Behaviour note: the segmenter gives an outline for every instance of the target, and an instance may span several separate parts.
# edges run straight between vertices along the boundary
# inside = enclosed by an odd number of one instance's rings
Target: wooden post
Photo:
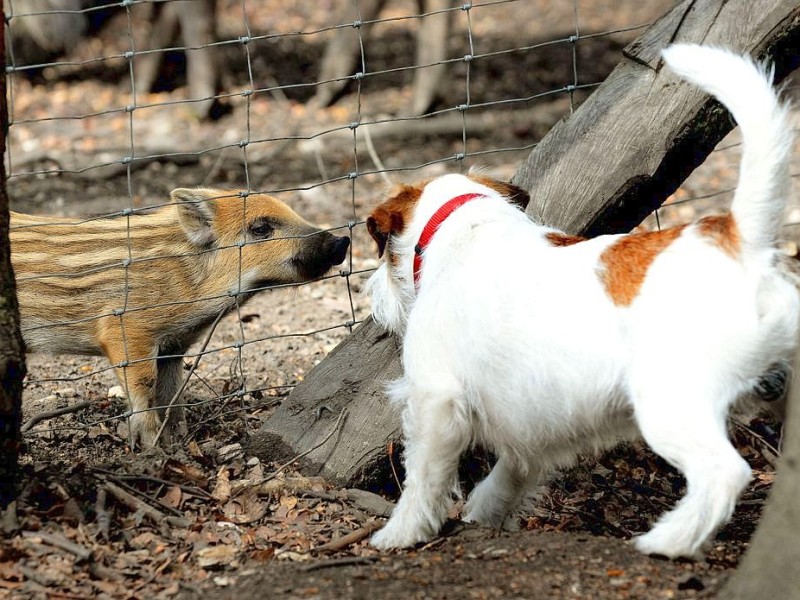
[[[572,233],[585,235],[627,230],[664,201],[734,125],[717,102],[660,68],[660,49],[676,41],[715,44],[775,61],[778,81],[794,68],[800,31],[800,5],[794,0],[761,0],[756,10],[750,0],[683,0],[626,49],[622,61],[592,96],[567,120],[558,123],[536,147],[514,177],[514,182],[532,192],[528,213],[537,220]],[[396,341],[368,319],[300,384],[252,439],[251,452],[265,459],[285,460],[314,448],[304,458],[307,471],[346,486],[370,485],[387,473],[387,444],[399,440],[399,419],[382,392],[384,384],[401,373]],[[348,411],[335,435],[328,436],[342,409]]]

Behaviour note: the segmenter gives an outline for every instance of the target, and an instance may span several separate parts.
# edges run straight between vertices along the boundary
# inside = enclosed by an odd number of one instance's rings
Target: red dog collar
[[[485,197],[485,194],[475,193],[468,193],[453,198],[444,204],[438,209],[427,223],[422,232],[418,242],[414,249],[413,274],[415,289],[419,288],[419,280],[421,269],[422,255],[434,235],[443,222],[457,209],[466,203],[478,197]]]

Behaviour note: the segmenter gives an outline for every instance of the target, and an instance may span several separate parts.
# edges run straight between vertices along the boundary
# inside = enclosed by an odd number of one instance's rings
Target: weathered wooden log
[[[794,0],[772,0],[759,2],[757,11],[748,1],[688,0],[681,2],[623,51],[625,57],[587,102],[568,119],[554,126],[515,174],[513,182],[529,190],[532,200],[528,212],[538,221],[556,226],[568,232],[586,235],[628,231],[662,203],[705,158],[734,124],[721,105],[693,86],[681,82],[671,73],[661,70],[660,50],[672,42],[690,42],[721,46],[774,61],[778,81],[796,67],[800,8]]]
[[[683,0],[625,50],[623,60],[592,96],[568,119],[556,125],[536,147],[514,177],[514,182],[532,192],[528,213],[534,218],[572,233],[588,235],[628,229],[657,207],[706,156],[734,125],[720,105],[690,85],[679,82],[673,74],[660,70],[660,49],[675,41],[721,45],[775,61],[778,81],[795,66],[800,28],[800,5],[794,0],[761,0],[756,11],[749,0]],[[379,483],[388,472],[387,444],[399,440],[399,417],[383,396],[383,385],[400,373],[397,342],[368,319],[296,388],[252,440],[250,451],[263,458],[285,460],[313,448],[304,458],[306,470],[343,485],[362,486]],[[330,434],[342,410],[348,411],[337,432]]]
[[[388,334],[369,317],[342,343],[337,346],[308,376],[281,405],[251,440],[248,453],[264,460],[283,462],[320,445],[303,459],[304,471],[321,475],[332,481],[343,484],[351,481],[360,485],[378,484],[389,471],[386,450],[388,443],[399,438],[397,413],[385,397],[384,388],[387,381],[397,378],[401,374],[396,337]],[[347,411],[343,419],[339,419],[342,411]]]

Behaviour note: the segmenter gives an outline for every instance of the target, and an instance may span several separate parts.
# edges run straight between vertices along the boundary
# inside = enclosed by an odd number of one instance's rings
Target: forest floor
[[[124,38],[113,22],[74,51],[76,68],[46,69],[34,79],[13,78],[9,192],[13,210],[70,215],[113,211],[162,203],[172,188],[205,185],[254,188],[274,192],[310,220],[324,227],[350,226],[354,244],[346,273],[293,289],[263,292],[219,324],[187,390],[189,436],[171,447],[133,453],[128,446],[125,407],[107,362],[99,357],[30,355],[24,402],[25,430],[24,486],[17,502],[1,516],[0,597],[23,598],[452,598],[711,598],[716,594],[747,548],[773,479],[780,431],[774,423],[731,421],[731,436],[755,472],[730,521],[718,534],[703,560],[670,561],[639,555],[629,543],[682,497],[685,483],[675,470],[639,444],[625,445],[562,473],[519,518],[519,532],[499,532],[467,527],[457,521],[458,505],[441,537],[411,551],[380,553],[368,546],[368,534],[381,525],[394,499],[370,491],[343,489],[296,471],[294,463],[274,464],[248,453],[248,439],[296,384],[370,312],[362,285],[378,261],[362,220],[387,186],[366,155],[332,135],[308,145],[273,141],[342,127],[356,118],[383,118],[401,114],[411,95],[409,75],[392,73],[397,56],[414,56],[409,21],[388,22],[367,41],[373,68],[389,71],[329,108],[310,110],[305,87],[228,100],[228,112],[215,121],[198,120],[185,108],[182,86],[145,96],[150,109],[99,115],[108,106],[125,106],[124,68],[102,72],[80,60],[106,52]],[[375,145],[392,178],[422,178],[461,168],[449,158],[460,152],[478,153],[466,163],[485,165],[499,178],[509,178],[535,142],[570,109],[570,99],[563,93],[526,107],[528,121],[519,121],[501,104],[483,110],[486,126],[464,140],[461,130],[433,136],[375,138]],[[557,44],[523,53],[501,54],[469,68],[473,103],[530,97],[573,82],[572,46]],[[568,37],[575,32],[573,3],[537,0],[520,7],[513,3],[474,8],[470,31],[486,53]],[[312,83],[325,36],[285,36],[251,49],[249,62],[226,48],[222,88],[240,89],[252,74],[258,85]],[[734,133],[659,213],[660,226],[680,223],[725,206],[735,185],[739,146]],[[652,21],[672,2],[598,1],[578,3],[581,35],[617,30]],[[636,30],[580,39],[575,54],[581,83],[599,83],[619,60],[622,47],[637,35]],[[264,11],[249,17],[255,32],[312,30],[332,24],[324,10],[287,10],[276,0],[266,0]],[[442,107],[463,103],[465,68],[456,64],[443,91]],[[233,0],[220,2],[220,36],[242,35]],[[108,159],[133,146],[138,155],[160,155],[128,171]],[[399,2],[383,17],[413,12],[415,3]],[[235,142],[248,137],[257,141],[244,152]],[[85,116],[42,121],[53,114]],[[467,25],[458,20],[454,31],[464,35]],[[796,207],[789,220],[800,221]]]

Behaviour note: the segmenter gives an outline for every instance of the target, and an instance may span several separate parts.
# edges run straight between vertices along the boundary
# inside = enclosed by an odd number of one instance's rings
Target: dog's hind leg
[[[671,558],[696,556],[705,542],[730,518],[738,497],[751,478],[751,469],[729,442],[726,429],[727,404],[718,400],[725,397],[724,392],[711,395],[707,389],[700,393],[688,383],[680,389],[657,382],[663,388],[655,391],[652,386],[635,401],[635,416],[644,439],[654,451],[680,470],[687,479],[687,492],[675,508],[661,517],[650,532],[638,538],[635,542],[637,549],[645,553],[663,555]]]
[[[465,521],[474,522],[497,529],[502,528],[507,519],[519,504],[524,494],[533,488],[539,481],[541,473],[539,469],[524,465],[507,454],[502,454],[488,476],[476,486],[470,495],[465,508]]]
[[[437,534],[445,520],[451,503],[451,495],[457,488],[457,469],[460,456],[466,449],[470,440],[470,430],[468,418],[464,411],[464,403],[454,399],[451,394],[435,394],[418,390],[409,394],[403,415],[403,431],[405,443],[404,464],[406,471],[403,493],[388,522],[371,540],[372,545],[379,548],[406,547],[430,539]],[[394,393],[395,398],[400,399],[400,394]]]

